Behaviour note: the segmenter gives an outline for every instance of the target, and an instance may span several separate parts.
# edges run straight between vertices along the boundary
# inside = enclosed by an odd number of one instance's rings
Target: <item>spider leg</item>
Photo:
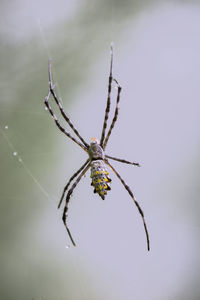
[[[108,140],[111,134],[112,130],[113,129],[115,124],[117,120],[118,114],[118,104],[120,100],[121,87],[118,83],[116,79],[112,79],[116,82],[118,90],[117,96],[116,105],[114,116],[108,132],[106,137],[103,143],[103,149],[105,150]]]
[[[64,188],[61,198],[58,205],[58,208],[60,208],[62,202],[65,194],[69,186],[72,181],[84,168],[87,164],[88,164],[89,160],[88,158],[87,161],[83,164],[79,170],[75,172],[71,178],[70,178],[68,182]]]
[[[106,160],[105,161],[105,162],[113,171],[120,180],[123,185],[128,192],[131,197],[133,200],[142,218],[145,231],[147,242],[147,248],[149,252],[150,249],[150,245],[149,236],[146,223],[145,221],[144,214],[139,204],[136,200],[132,192],[129,187],[121,177],[119,174],[110,163]]]
[[[82,177],[88,170],[90,166],[90,162],[81,173],[73,184],[72,186],[69,190],[67,194],[66,199],[65,207],[64,207],[62,219],[67,231],[71,241],[74,246],[76,246],[76,245],[73,239],[70,231],[68,227],[66,222],[67,216],[68,206],[71,195],[73,192],[73,191],[79,182]]]
[[[105,157],[110,159],[124,163],[129,164],[140,167],[140,164],[139,163],[131,162],[126,160],[113,157],[109,156],[110,155],[105,155]]]
[[[49,89],[48,95],[45,98],[45,104],[48,110],[55,122],[58,128],[67,136],[77,144],[85,151],[88,152],[86,147],[81,143],[73,137],[62,127],[53,111],[49,103],[49,99],[51,92]]]
[[[49,59],[48,64],[49,80],[49,88],[52,95],[55,101],[59,108],[61,113],[65,120],[67,122],[74,132],[79,138],[85,146],[87,149],[89,146],[85,141],[80,135],[76,128],[74,126],[71,121],[66,114],[62,106],[62,105],[58,99],[54,90],[54,85],[53,85],[51,69],[51,63]]]
[[[105,136],[105,131],[107,126],[107,122],[109,114],[111,101],[110,100],[111,94],[112,82],[113,76],[112,78],[112,73],[113,57],[113,48],[111,44],[111,54],[110,71],[108,85],[108,89],[107,104],[105,112],[105,114],[103,126],[100,142],[101,147],[103,147],[103,144]]]

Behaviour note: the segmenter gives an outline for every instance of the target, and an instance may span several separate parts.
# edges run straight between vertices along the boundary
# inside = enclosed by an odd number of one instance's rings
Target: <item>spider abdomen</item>
[[[92,182],[91,184],[94,188],[94,193],[98,193],[103,200],[105,199],[105,195],[107,194],[107,191],[111,189],[110,184],[111,180],[108,175],[110,175],[109,174],[106,168],[105,164],[103,160],[95,160],[91,162],[91,174]]]

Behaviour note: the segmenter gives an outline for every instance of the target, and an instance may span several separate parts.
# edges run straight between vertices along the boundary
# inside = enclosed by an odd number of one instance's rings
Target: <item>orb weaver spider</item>
[[[71,196],[74,190],[81,179],[85,175],[89,168],[91,168],[91,176],[92,182],[91,184],[94,188],[94,193],[98,193],[100,197],[104,200],[107,193],[111,188],[110,185],[111,180],[108,173],[106,166],[110,167],[119,179],[124,187],[127,191],[134,202],[142,218],[146,236],[147,244],[147,249],[150,250],[150,245],[149,236],[143,212],[139,204],[136,200],[131,190],[120,175],[110,163],[108,159],[114,160],[119,162],[136,166],[140,166],[139,163],[131,162],[124,159],[116,158],[105,154],[105,149],[110,136],[118,117],[118,106],[120,99],[121,89],[122,89],[117,80],[112,76],[113,58],[113,48],[111,45],[111,51],[110,70],[108,82],[108,87],[107,102],[100,141],[96,138],[92,138],[90,145],[83,139],[66,114],[61,103],[58,99],[54,90],[54,85],[52,79],[51,64],[50,59],[48,63],[49,85],[49,90],[44,102],[47,109],[51,115],[57,127],[68,137],[83,149],[87,153],[89,157],[81,167],[71,177],[65,186],[60,200],[58,206],[60,208],[64,197],[67,192],[62,218],[64,224],[73,245],[76,246],[66,221],[67,221],[68,204]],[[78,139],[75,138],[68,132],[62,126],[58,120],[49,103],[49,98],[51,94],[55,102],[58,106],[61,114],[78,138]],[[109,116],[111,101],[111,91],[113,82],[115,82],[117,89],[117,96],[114,116],[106,136],[107,121]],[[70,189],[68,189],[73,180],[75,180]]]

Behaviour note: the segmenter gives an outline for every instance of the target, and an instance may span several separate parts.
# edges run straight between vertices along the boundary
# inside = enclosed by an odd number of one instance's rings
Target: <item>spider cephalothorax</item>
[[[140,206],[129,187],[108,160],[109,159],[128,164],[139,166],[139,164],[122,159],[116,158],[105,154],[105,149],[113,128],[118,116],[118,105],[120,98],[121,88],[116,79],[114,79],[112,75],[113,55],[113,49],[111,46],[111,59],[108,86],[108,94],[103,126],[100,142],[96,138],[92,138],[90,145],[84,140],[72,123],[64,111],[63,107],[58,99],[54,90],[54,86],[52,81],[51,68],[51,64],[49,60],[49,92],[45,99],[45,105],[55,122],[57,126],[63,133],[77,144],[87,153],[89,157],[83,165],[73,175],[69,180],[64,189],[58,206],[59,208],[67,191],[65,204],[62,218],[72,243],[75,247],[75,243],[66,222],[69,201],[72,193],[79,182],[89,169],[91,167],[91,177],[92,181],[91,184],[94,188],[94,193],[98,193],[100,197],[104,200],[107,193],[111,188],[110,185],[111,180],[108,173],[107,166],[109,166],[119,179],[131,197],[135,204],[142,218],[147,240],[147,249],[150,250],[149,236],[143,212]],[[58,106],[63,117],[74,132],[79,139],[74,138],[70,133],[65,130],[58,120],[49,103],[49,98],[51,94],[54,100]],[[106,136],[105,135],[110,108],[111,100],[111,90],[113,81],[117,86],[117,95],[115,111],[111,124]],[[73,180],[75,180],[70,189],[68,189]]]
[[[99,140],[96,138],[91,138],[91,141],[88,151],[91,162],[93,160],[102,159],[102,161],[105,157],[104,151],[101,146]]]

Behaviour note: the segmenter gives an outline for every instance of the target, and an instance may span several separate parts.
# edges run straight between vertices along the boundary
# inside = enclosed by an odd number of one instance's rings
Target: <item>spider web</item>
[[[24,162],[18,153],[8,137],[2,128],[0,128],[1,133],[2,135],[5,139],[13,155],[13,156],[17,157],[18,161],[23,167],[28,176],[30,176],[37,186],[41,191],[44,195],[45,196],[49,199],[50,199],[50,197],[48,193],[42,186],[37,179],[32,173],[31,171]],[[8,130],[8,126],[6,124],[4,127],[5,130]]]

